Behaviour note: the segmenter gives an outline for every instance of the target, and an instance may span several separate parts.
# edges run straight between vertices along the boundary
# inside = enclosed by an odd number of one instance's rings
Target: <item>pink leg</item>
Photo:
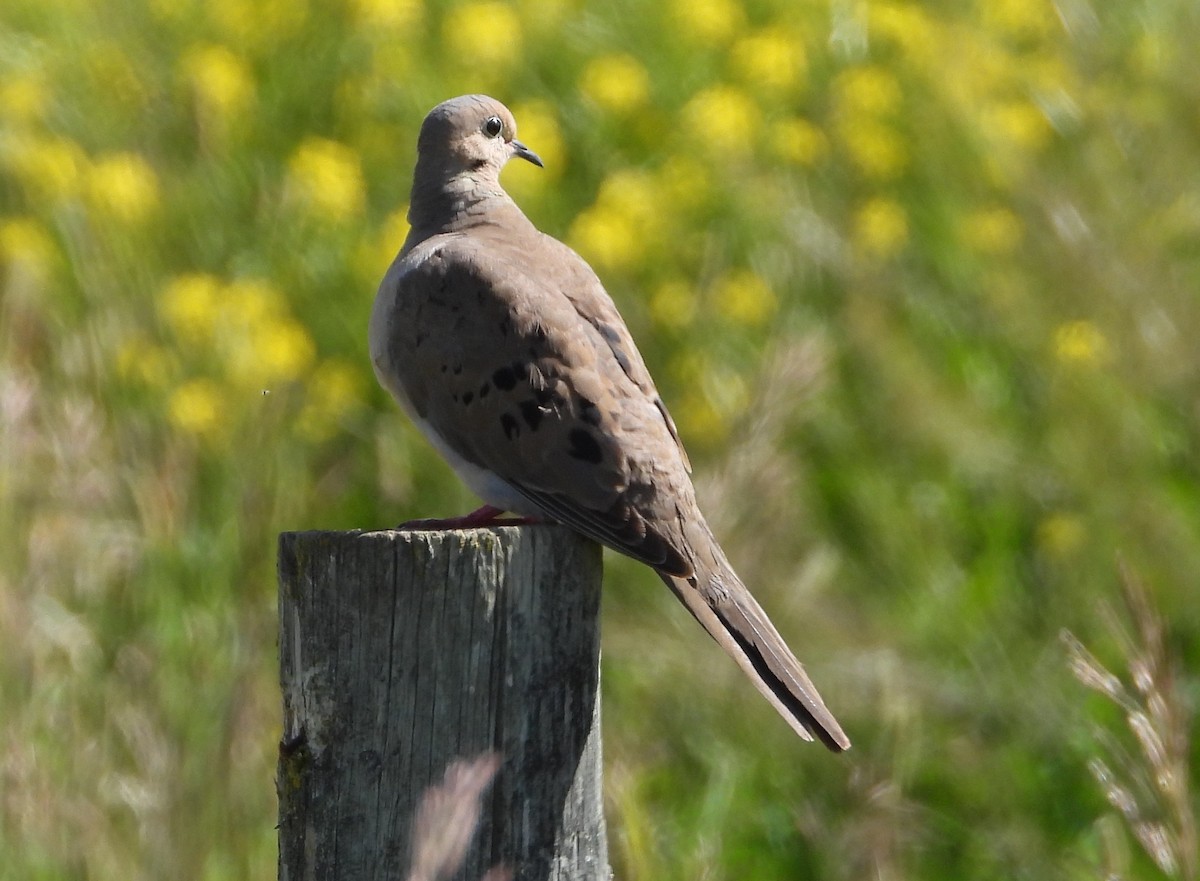
[[[397,529],[418,530],[453,530],[492,526],[514,526],[538,524],[544,522],[537,517],[501,517],[505,512],[501,509],[489,505],[485,505],[469,514],[456,517],[420,519],[408,521],[399,525]]]

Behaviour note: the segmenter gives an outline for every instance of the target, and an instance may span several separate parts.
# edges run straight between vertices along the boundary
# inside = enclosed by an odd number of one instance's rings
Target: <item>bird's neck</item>
[[[467,170],[451,173],[425,168],[419,163],[414,178],[408,218],[411,229],[422,238],[443,232],[460,231],[485,222],[497,209],[507,214],[509,209],[519,211],[489,169],[478,172]]]

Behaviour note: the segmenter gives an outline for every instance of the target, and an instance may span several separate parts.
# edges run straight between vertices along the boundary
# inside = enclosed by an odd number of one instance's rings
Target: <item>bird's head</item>
[[[445,101],[429,112],[422,125],[418,141],[419,162],[427,162],[441,167],[443,171],[453,175],[466,171],[478,174],[492,172],[496,177],[510,158],[519,157],[540,167],[544,164],[536,154],[516,139],[516,123],[510,111],[499,101],[483,95],[466,95]]]

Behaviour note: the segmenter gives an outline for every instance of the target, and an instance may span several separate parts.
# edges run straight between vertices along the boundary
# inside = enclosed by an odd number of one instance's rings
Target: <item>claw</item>
[[[516,526],[541,524],[545,521],[535,517],[519,516],[502,517],[505,511],[490,505],[485,505],[470,513],[458,517],[418,519],[406,521],[395,528],[403,530],[418,531],[467,529],[494,526]]]

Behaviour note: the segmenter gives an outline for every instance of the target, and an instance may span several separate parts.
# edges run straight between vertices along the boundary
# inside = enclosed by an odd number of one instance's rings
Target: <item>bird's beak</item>
[[[539,167],[544,167],[544,164],[540,157],[521,142],[516,140],[511,141],[512,155],[526,160]]]

